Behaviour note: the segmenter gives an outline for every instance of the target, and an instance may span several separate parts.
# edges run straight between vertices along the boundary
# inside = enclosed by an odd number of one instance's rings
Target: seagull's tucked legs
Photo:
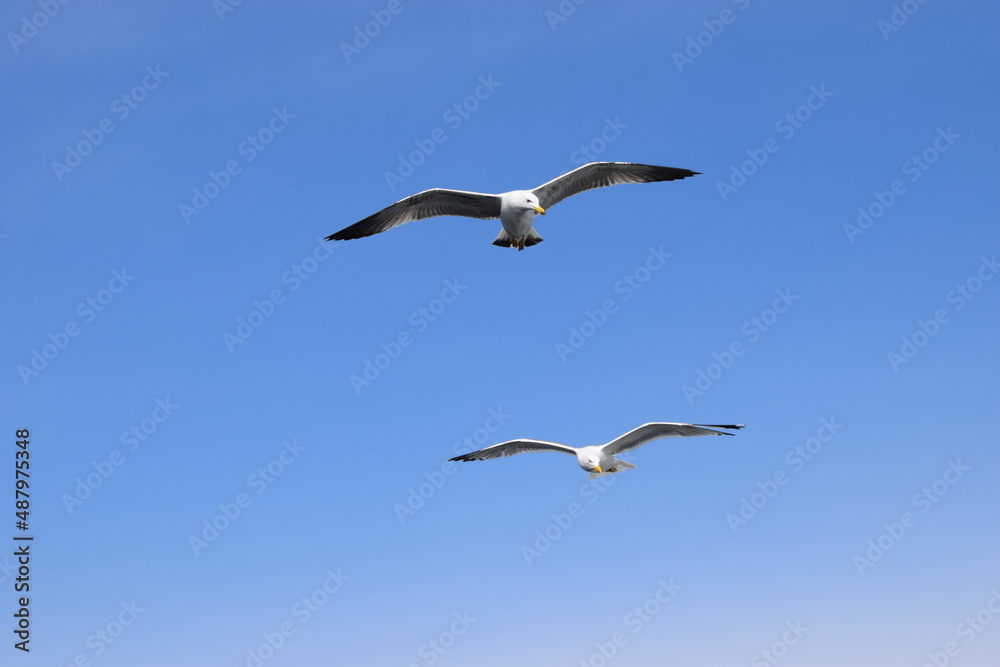
[[[601,472],[590,472],[589,479],[601,478],[607,475],[626,471],[635,468],[635,464],[619,459],[613,458],[611,464],[607,467],[601,466]]]

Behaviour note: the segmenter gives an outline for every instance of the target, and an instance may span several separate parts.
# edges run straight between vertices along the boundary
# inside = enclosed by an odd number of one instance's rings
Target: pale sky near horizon
[[[995,665],[1000,652],[997,333],[1000,318],[997,139],[998,9],[987,2],[790,3],[516,2],[502,4],[190,2],[104,3],[17,0],[2,9],[5,149],[0,228],[6,376],[0,386],[9,465],[17,465],[17,429],[30,430],[29,528],[16,528],[15,472],[8,473],[0,578],[4,664],[47,665],[648,665]],[[412,193],[435,187],[497,192],[534,187],[593,159],[689,168],[702,174],[677,182],[619,186],[572,196],[536,220],[544,242],[521,252],[491,246],[500,223],[451,217],[415,222],[371,238],[330,244],[322,238]],[[568,456],[539,453],[486,462],[446,463],[457,453],[520,437],[599,445],[649,420],[748,425],[734,437],[661,440],[623,456],[637,468],[593,483]],[[30,654],[14,647],[18,608],[16,536],[30,541]]]

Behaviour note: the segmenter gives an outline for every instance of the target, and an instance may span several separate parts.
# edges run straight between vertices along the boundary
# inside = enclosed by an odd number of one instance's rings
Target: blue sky
[[[1000,299],[997,176],[997,8],[989,3],[560,3],[432,6],[414,2],[61,4],[43,0],[5,5],[2,233],[4,335],[3,424],[11,466],[17,429],[30,429],[30,530],[16,530],[10,483],[7,538],[31,533],[31,653],[13,648],[16,559],[0,559],[0,597],[11,664],[436,665],[842,665],[995,664],[1000,642],[996,345]],[[327,244],[326,236],[409,194],[435,186],[491,192],[534,187],[591,159],[661,164],[703,172],[687,181],[608,188],[565,200],[537,222],[545,242],[520,253],[493,247],[498,223],[441,217],[364,240]],[[596,445],[649,420],[748,424],[736,437],[659,441],[631,454],[636,470],[593,484],[570,458],[540,454],[484,463],[444,464],[455,453],[520,436]]]

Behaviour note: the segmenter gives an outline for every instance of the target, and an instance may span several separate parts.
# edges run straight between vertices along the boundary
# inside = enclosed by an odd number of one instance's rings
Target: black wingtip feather
[[[683,179],[702,173],[684,168],[666,167],[655,165],[636,165],[647,169],[647,176],[666,181]]]
[[[745,424],[724,425],[702,424],[695,424],[698,426],[709,428],[719,428],[724,429],[739,430],[744,428]],[[720,435],[729,435],[731,436],[736,434],[730,433],[721,432]]]

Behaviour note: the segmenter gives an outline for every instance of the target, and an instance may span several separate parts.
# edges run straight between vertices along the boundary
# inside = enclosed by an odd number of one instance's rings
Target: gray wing
[[[546,209],[571,196],[592,189],[627,183],[645,183],[675,180],[689,177],[700,173],[686,169],[622,162],[593,162],[580,167],[536,188],[532,192],[538,197],[541,207]]]
[[[608,454],[613,455],[633,450],[653,440],[668,437],[686,437],[710,435],[734,435],[734,434],[716,430],[720,428],[737,430],[743,428],[744,424],[728,425],[709,425],[659,422],[661,423],[647,423],[619,437],[603,446],[602,450]]]
[[[345,240],[365,237],[397,227],[407,222],[439,216],[459,216],[486,219],[499,218],[502,199],[497,195],[436,188],[410,196],[354,224],[327,237],[326,240]]]
[[[529,452],[554,451],[576,455],[576,449],[572,447],[559,443],[528,439],[518,439],[494,445],[449,459],[451,461],[473,461],[494,459]]]

